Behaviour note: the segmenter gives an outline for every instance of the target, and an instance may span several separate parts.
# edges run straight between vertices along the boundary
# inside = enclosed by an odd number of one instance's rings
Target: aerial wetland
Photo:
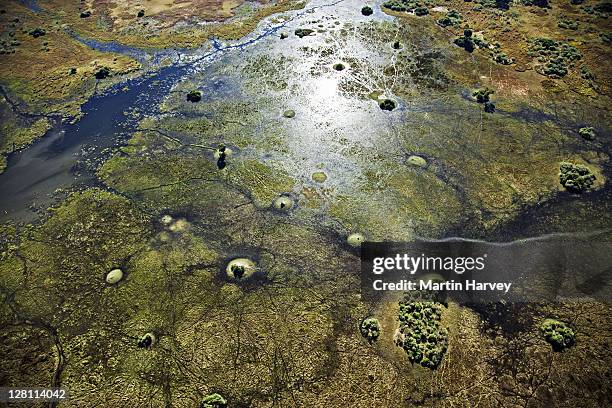
[[[139,1],[4,1],[0,7],[0,386],[62,387],[70,391],[69,400],[31,406],[92,407],[600,407],[612,405],[612,313],[609,302],[595,300],[467,305],[394,293],[372,301],[360,295],[360,247],[364,241],[403,241],[457,237],[502,242],[572,235],[605,242],[611,239],[610,95],[611,4],[605,0],[331,0],[258,2],[241,0]]]

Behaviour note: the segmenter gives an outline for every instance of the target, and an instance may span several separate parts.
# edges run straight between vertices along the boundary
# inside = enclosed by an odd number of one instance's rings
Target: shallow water
[[[9,156],[6,171],[0,175],[0,220],[33,221],[37,216],[30,206],[43,209],[54,203],[53,194],[57,189],[69,188],[74,185],[88,185],[96,179],[89,171],[76,175],[75,167],[83,157],[83,149],[94,150],[99,153],[104,149],[121,143],[125,134],[134,131],[141,117],[155,114],[160,102],[176,84],[196,70],[200,71],[227,52],[245,52],[246,48],[276,33],[288,23],[273,24],[263,21],[256,32],[242,40],[226,43],[212,40],[213,50],[207,45],[198,50],[186,51],[182,50],[148,51],[125,46],[111,42],[107,43],[89,39],[76,38],[90,47],[101,51],[124,53],[149,64],[158,62],[166,56],[174,60],[173,65],[160,69],[150,77],[130,80],[112,87],[109,91],[96,95],[82,106],[83,117],[73,124],[59,124],[31,146]],[[219,94],[226,92],[226,85],[222,80],[201,85]],[[304,10],[292,13],[298,16],[325,5],[315,3]],[[124,115],[124,112],[135,109],[138,113],[136,117]],[[37,8],[36,2],[27,2],[29,6]]]

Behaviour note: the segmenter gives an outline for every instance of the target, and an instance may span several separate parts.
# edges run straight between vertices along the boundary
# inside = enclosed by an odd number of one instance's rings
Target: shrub
[[[138,11],[137,17],[139,17],[140,18],[145,16],[145,11],[142,9]]]
[[[193,103],[198,102],[200,101],[202,97],[202,93],[200,91],[196,90],[192,90],[186,95],[187,100]]]
[[[390,99],[385,99],[379,103],[379,105],[380,109],[390,111],[394,110],[396,107],[396,102]]]
[[[594,140],[596,135],[596,134],[593,127],[583,127],[579,129],[579,133],[584,139],[589,140]]]
[[[489,48],[489,43],[483,39],[477,37],[473,37],[473,33],[471,29],[466,28],[462,37],[458,37],[454,40],[454,44],[460,47],[465,49],[466,51],[472,53],[476,45],[480,48]]]
[[[154,344],[156,340],[155,335],[152,333],[147,333],[144,335],[139,339],[137,344],[139,348],[147,348],[147,349],[151,348]]]
[[[35,38],[37,38],[45,35],[46,33],[47,32],[43,29],[39,27],[37,27],[30,31],[29,34]]]
[[[553,319],[546,319],[541,323],[540,329],[544,336],[546,341],[552,345],[553,351],[560,352],[574,345],[575,341],[575,333],[566,323]]]
[[[86,18],[90,17],[92,13],[90,12],[92,11],[86,10],[88,11],[84,11],[80,13],[80,18]]]
[[[561,20],[557,24],[559,28],[575,30],[579,29],[578,28],[578,22],[573,20],[570,20],[565,18]]]
[[[485,89],[480,89],[473,92],[472,95],[476,100],[479,103],[486,103],[490,101],[490,95],[494,93],[494,91],[488,88],[483,88]]]
[[[223,408],[227,407],[227,401],[224,397],[217,393],[213,393],[205,396],[202,400],[200,404],[200,408]]]
[[[581,77],[586,80],[588,81],[592,81],[595,80],[595,75],[589,70],[587,66],[582,66],[581,69]]]
[[[367,16],[369,16],[373,14],[373,10],[372,8],[368,6],[364,6],[361,10],[362,15]]]
[[[442,18],[438,20],[437,19],[437,24],[443,27],[454,26],[456,26],[460,24],[462,20],[462,16],[459,12],[455,10],[451,10]]]
[[[543,8],[547,8],[549,7],[549,3],[548,0],[522,0],[522,4],[526,6],[535,6]]]
[[[582,165],[565,162],[560,164],[560,182],[568,191],[576,193],[581,193],[591,188],[596,178],[592,173],[588,167]]]
[[[361,333],[363,337],[367,339],[370,344],[377,340],[380,335],[380,324],[377,319],[372,317],[368,317],[362,321],[359,328]]]
[[[418,16],[422,16],[430,13],[429,12],[423,3],[418,0],[390,0],[383,3],[383,7],[390,9],[394,11],[399,11],[414,12]]]
[[[495,105],[491,102],[485,102],[484,105],[484,111],[487,113],[494,113],[495,111]]]
[[[294,34],[300,38],[302,38],[306,36],[308,36],[314,32],[314,30],[310,29],[305,29],[299,28],[294,31]]]
[[[95,74],[95,78],[99,80],[104,79],[110,76],[110,69],[106,67],[101,67]]]
[[[454,44],[460,47],[465,49],[468,52],[473,52],[474,48],[474,43],[471,39],[471,38],[467,37],[463,36],[465,37],[459,37],[454,40]]]
[[[227,149],[225,145],[221,144],[220,144],[217,149],[218,155],[217,162],[217,166],[219,170],[220,170],[224,169],[227,165],[226,158],[227,160]],[[242,272],[238,278],[240,278],[244,273],[244,267],[242,271]],[[232,271],[236,277],[236,271],[234,271],[232,266]]]
[[[513,59],[508,57],[508,55],[503,52],[497,52],[493,55],[493,59],[496,63],[504,65],[509,65],[513,63]]]

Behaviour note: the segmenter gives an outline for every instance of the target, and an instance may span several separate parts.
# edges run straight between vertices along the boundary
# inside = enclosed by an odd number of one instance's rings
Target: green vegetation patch
[[[437,24],[443,27],[456,26],[458,26],[462,21],[462,17],[460,13],[456,10],[450,10],[443,18],[436,20]]]
[[[595,176],[588,167],[578,164],[563,162],[560,166],[560,182],[569,192],[580,193],[585,192],[591,188],[596,178]]]
[[[390,0],[383,3],[383,7],[394,11],[413,12],[418,16],[423,16],[429,14],[429,12],[425,4],[417,0]]]
[[[529,50],[528,54],[533,57],[536,57],[538,62],[542,64],[540,72],[547,76],[554,78],[560,78],[565,76],[573,63],[582,58],[582,54],[574,47],[562,41],[558,41],[547,38],[536,38],[529,41]]]
[[[400,324],[399,331],[396,336],[396,344],[405,350],[411,363],[415,363],[427,368],[436,369],[441,363],[448,346],[448,334],[446,329],[440,323],[443,305],[435,301],[413,301],[406,298],[399,303],[399,316]]]
[[[373,10],[372,8],[368,6],[364,6],[361,10],[362,15],[367,16],[369,16],[373,14]]]
[[[579,129],[579,135],[585,139],[591,141],[595,139],[596,135],[596,133],[593,127],[583,127]]]
[[[294,33],[297,37],[302,38],[306,36],[310,36],[313,32],[314,34],[314,30],[310,29],[299,28],[294,31]]]
[[[368,317],[362,321],[359,328],[362,335],[371,345],[374,342],[379,338],[381,330],[379,320],[373,317]]]
[[[224,397],[217,393],[213,393],[205,396],[202,400],[200,404],[200,408],[223,408],[227,406],[227,401]]]
[[[485,103],[490,101],[490,95],[494,93],[494,91],[488,88],[483,88],[485,89],[480,89],[473,92],[472,95],[476,100],[479,103]]]
[[[200,91],[196,90],[192,90],[187,94],[186,99],[191,102],[199,102],[202,98],[202,94]]]
[[[575,343],[575,331],[565,323],[561,321],[553,319],[546,319],[541,323],[540,329],[547,342],[550,343],[554,351],[560,352],[574,345]]]
[[[473,36],[472,30],[467,27],[464,31],[463,36],[458,37],[454,40],[454,44],[464,49],[468,52],[473,52],[476,47],[480,48],[485,49],[489,47],[489,43],[482,38]]]

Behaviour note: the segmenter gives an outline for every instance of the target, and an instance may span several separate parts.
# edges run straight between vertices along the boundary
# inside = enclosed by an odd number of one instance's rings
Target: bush
[[[399,11],[414,12],[418,16],[422,16],[430,13],[425,6],[418,0],[390,0],[383,3],[383,7],[390,9],[394,11]]]
[[[548,343],[550,343],[554,351],[560,352],[574,345],[575,341],[575,333],[566,323],[553,319],[545,319],[541,325],[540,329]]]
[[[302,38],[306,36],[308,36],[314,32],[314,30],[310,29],[305,29],[299,28],[294,31],[294,34],[300,38]]]
[[[488,102],[484,103],[484,111],[487,113],[494,113],[495,111],[495,105],[491,102]]]
[[[586,191],[591,188],[596,178],[592,173],[588,167],[582,165],[565,162],[560,164],[560,182],[568,191],[576,193],[581,193]]]
[[[226,158],[227,160],[227,149],[225,145],[221,144],[220,144],[217,149],[218,158],[217,159],[217,166],[219,170],[220,170],[224,169],[227,165]],[[232,272],[235,274],[233,275],[238,277],[239,280],[244,273],[244,267],[242,270],[239,277],[237,274],[241,271],[235,271],[232,266]]]
[[[362,321],[359,327],[361,333],[363,337],[367,339],[370,344],[377,340],[380,335],[380,324],[377,319],[372,317],[368,317]]]
[[[503,52],[496,52],[493,57],[493,61],[499,64],[505,65],[509,65],[513,63],[513,59],[508,57],[508,55]]]
[[[200,404],[200,408],[222,408],[227,407],[227,401],[224,397],[217,393],[213,393],[208,395],[203,398]]]
[[[47,32],[43,29],[39,27],[37,27],[29,32],[29,34],[35,38],[37,38],[45,35],[46,33]]]
[[[80,13],[80,18],[86,18],[90,17],[92,13],[90,12],[92,11],[86,10],[88,11],[84,11]]]
[[[140,18],[145,16],[145,11],[142,9],[138,11],[137,17],[139,17]]]
[[[463,36],[465,37],[459,37],[454,40],[454,44],[464,49],[469,53],[473,52],[474,48],[475,48],[474,43],[471,39],[471,38],[467,37]]]
[[[584,139],[589,140],[594,140],[596,135],[596,134],[593,127],[583,127],[579,129],[579,133]]]
[[[486,103],[490,101],[490,95],[494,93],[494,91],[488,88],[483,88],[485,89],[480,89],[473,92],[472,95],[476,100],[479,103]]]
[[[396,107],[396,102],[390,99],[385,99],[379,103],[379,105],[380,109],[390,111],[394,110]]]
[[[465,28],[463,37],[459,37],[454,40],[454,44],[464,49],[468,52],[472,53],[477,45],[480,48],[489,48],[489,43],[483,39],[477,37],[473,37],[473,33],[471,29]]]
[[[373,10],[372,8],[368,6],[364,6],[361,10],[362,15],[367,16],[369,16],[373,14]]]
[[[573,20],[570,20],[565,18],[561,20],[557,24],[559,28],[574,30],[578,30],[578,22]]]
[[[189,92],[186,97],[187,100],[193,103],[199,102],[200,101],[202,97],[202,93],[200,91],[196,90],[193,90]]]
[[[101,67],[95,74],[95,78],[99,80],[104,79],[110,76],[110,69],[106,67]]]
[[[146,348],[148,349],[152,347],[156,341],[155,335],[152,333],[147,333],[144,335],[139,339],[137,344],[139,348]]]
[[[548,0],[522,0],[522,4],[526,6],[535,6],[543,8],[549,8],[549,4]]]
[[[407,296],[404,300],[400,301],[399,314],[400,325],[398,333],[396,337],[396,344],[405,350],[411,363],[416,363],[427,368],[434,369],[438,367],[448,347],[448,333],[440,324],[442,304],[434,301],[412,301]]]
[[[437,24],[443,27],[454,26],[456,26],[460,24],[462,20],[462,16],[459,12],[455,10],[451,10],[442,18],[438,20],[437,19]]]

